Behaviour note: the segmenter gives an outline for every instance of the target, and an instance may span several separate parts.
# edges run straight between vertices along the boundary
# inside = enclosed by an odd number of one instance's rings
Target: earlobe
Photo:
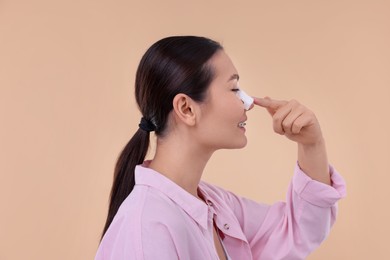
[[[173,108],[177,118],[187,125],[191,126],[195,125],[196,119],[195,121],[196,117],[194,106],[194,101],[188,96],[182,93],[179,93],[174,97],[173,102]]]

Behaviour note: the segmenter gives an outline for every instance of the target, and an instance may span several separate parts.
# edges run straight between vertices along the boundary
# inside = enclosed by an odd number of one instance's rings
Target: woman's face
[[[245,134],[245,128],[239,126],[239,124],[247,120],[246,111],[243,103],[236,93],[236,90],[239,89],[238,80],[238,73],[232,62],[224,51],[219,51],[211,58],[210,63],[215,73],[214,78],[208,90],[206,101],[200,105],[200,115],[198,118],[198,137],[202,144],[213,150],[222,149],[228,149],[241,148],[245,146],[247,142]],[[250,109],[254,106],[252,105]]]

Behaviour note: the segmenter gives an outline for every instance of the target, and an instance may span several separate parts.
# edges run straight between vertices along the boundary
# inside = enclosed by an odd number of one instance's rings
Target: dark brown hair
[[[179,93],[185,94],[197,102],[204,102],[207,90],[214,76],[213,71],[208,62],[217,51],[223,49],[220,44],[208,38],[195,36],[173,36],[159,40],[150,47],[143,56],[137,70],[135,84],[135,95],[138,106],[144,118],[152,122],[155,127],[155,132],[157,136],[163,136],[165,133],[168,115],[173,109],[173,98]],[[114,170],[114,178],[110,198],[109,210],[102,236],[102,238],[110,225],[120,206],[133,189],[135,184],[134,174],[135,166],[143,163],[149,146],[149,132],[143,130],[139,128],[124,148],[120,154]]]

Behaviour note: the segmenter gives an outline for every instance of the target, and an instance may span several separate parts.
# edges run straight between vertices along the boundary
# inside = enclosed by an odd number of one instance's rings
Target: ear
[[[195,109],[196,103],[188,96],[182,93],[179,93],[174,97],[173,102],[173,108],[175,112],[176,117],[183,122],[189,126],[194,126],[196,122],[196,116]]]

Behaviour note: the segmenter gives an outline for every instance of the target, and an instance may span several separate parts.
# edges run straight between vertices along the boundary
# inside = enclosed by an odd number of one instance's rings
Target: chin
[[[244,148],[247,144],[247,137],[244,135],[242,135],[238,137],[236,136],[228,138],[229,137],[225,137],[221,139],[220,139],[216,142],[214,142],[213,146],[215,150],[224,149],[240,149]]]
[[[238,147],[237,148],[237,149],[241,149],[245,147],[246,147],[247,143],[246,139],[245,142]]]
[[[240,149],[244,148],[247,144],[247,139],[245,136],[244,139],[240,140],[240,142],[236,142],[235,144],[230,144],[230,146],[226,149]]]

